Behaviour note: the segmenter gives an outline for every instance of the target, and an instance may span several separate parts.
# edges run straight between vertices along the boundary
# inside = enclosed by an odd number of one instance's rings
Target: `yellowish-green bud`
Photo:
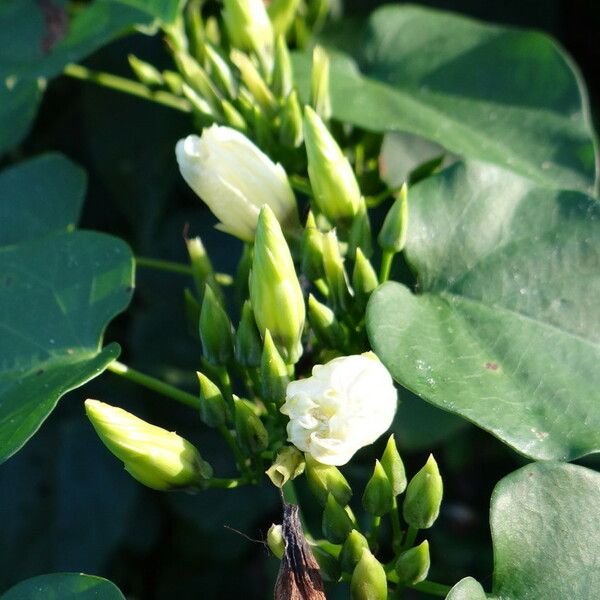
[[[206,100],[199,95],[194,89],[184,82],[182,85],[182,93],[191,104],[193,112],[199,119],[203,126],[213,123],[217,118],[217,114]]]
[[[343,572],[352,573],[362,556],[362,551],[370,548],[367,540],[357,529],[351,531],[344,543],[340,555],[340,561]]]
[[[271,0],[267,8],[268,14],[271,20],[274,32],[276,36],[285,36],[293,22],[301,0]]]
[[[269,529],[267,535],[267,543],[271,551],[277,559],[281,560],[285,552],[285,541],[283,535],[283,530],[281,524],[272,524]]]
[[[361,198],[359,209],[353,220],[349,236],[347,256],[352,259],[355,257],[356,251],[360,248],[367,258],[372,255],[372,238],[371,225],[369,216],[364,198]]]
[[[279,130],[279,141],[285,146],[289,148],[297,148],[302,144],[303,138],[302,114],[296,90],[293,90],[287,97],[281,110],[281,122]]]
[[[342,350],[346,342],[346,335],[342,326],[331,309],[319,301],[311,294],[308,301],[308,315],[309,321],[316,335],[323,344],[333,348]]]
[[[171,92],[176,95],[181,95],[183,92],[182,88],[183,82],[182,77],[177,72],[169,70],[165,70],[161,73],[165,83]]]
[[[352,278],[352,285],[358,307],[361,312],[363,312],[371,293],[376,289],[379,284],[377,275],[370,261],[365,256],[360,248],[356,249],[355,260]]]
[[[361,557],[352,575],[351,582],[351,600],[386,600],[388,596],[386,574],[384,568],[368,549],[363,549]]]
[[[249,56],[238,50],[235,49],[231,51],[230,59],[238,69],[240,73],[242,81],[263,111],[270,114],[276,109],[276,99],[255,65],[252,61]]]
[[[331,299],[336,312],[341,313],[349,309],[350,301],[350,292],[348,284],[348,279],[346,274],[337,236],[335,230],[332,230],[323,235],[323,263],[326,279],[331,295]]]
[[[201,13],[201,5],[204,0],[190,0],[187,4],[185,12],[186,30],[189,42],[190,49],[190,53],[198,59],[201,63],[205,63],[207,59],[205,49],[206,36],[203,19]]]
[[[221,30],[218,19],[214,16],[209,16],[206,20],[204,29],[205,33],[205,37],[213,46],[218,47],[222,46],[222,41]]]
[[[116,457],[124,463],[125,470],[141,483],[155,490],[167,490],[192,487],[202,487],[212,476],[212,469],[192,444],[177,434],[152,425],[125,411],[96,400],[88,399],[85,403],[86,413],[101,440]]]
[[[318,462],[309,454],[305,454],[306,464],[306,478],[309,489],[322,505],[324,506],[330,493],[339,504],[346,507],[352,496],[352,490],[349,484],[337,467],[323,464]]]
[[[266,153],[272,153],[274,144],[274,133],[271,120],[259,106],[255,104],[252,111],[252,121],[254,136],[259,147],[264,148]]]
[[[150,86],[161,86],[165,83],[159,70],[151,64],[141,60],[132,54],[128,54],[128,60],[131,68],[137,78],[143,83]]]
[[[235,353],[236,361],[241,365],[247,368],[256,368],[260,366],[263,349],[261,339],[255,324],[254,315],[250,304],[247,300],[243,306],[240,322],[235,337]]]
[[[405,245],[408,222],[408,190],[405,182],[401,189],[391,208],[389,209],[378,237],[379,246],[386,251],[396,253],[402,251]]]
[[[324,276],[323,257],[323,235],[318,229],[312,212],[309,212],[303,234],[302,243],[302,271],[307,278],[312,281],[316,281]]]
[[[261,374],[261,392],[263,401],[281,406],[285,400],[286,388],[289,381],[288,373],[286,365],[276,347],[269,330],[267,328],[264,338],[264,346],[262,354],[260,376]]]
[[[329,70],[329,58],[326,52],[322,47],[317,45],[313,48],[311,83],[311,103],[318,115],[325,121],[329,120],[332,112],[330,95]]]
[[[223,100],[221,104],[221,108],[227,124],[231,127],[243,133],[247,133],[248,127],[246,122],[244,118],[238,110],[227,100]]]
[[[426,529],[432,526],[439,514],[443,493],[443,483],[434,456],[430,455],[425,465],[412,479],[407,487],[403,507],[404,520],[411,526],[418,529]]]
[[[263,336],[268,328],[277,347],[286,363],[291,364],[296,363],[302,353],[301,339],[305,318],[305,306],[303,296],[291,255],[280,226],[272,210],[265,204],[260,213],[256,233],[250,282],[250,298],[259,330]]]
[[[273,81],[272,85],[273,91],[278,98],[286,98],[292,90],[293,84],[293,74],[289,51],[284,35],[279,35],[276,40],[275,53],[273,72]]]
[[[273,463],[266,472],[271,481],[276,487],[281,488],[289,481],[294,479],[303,473],[305,468],[305,460],[303,454],[296,448],[292,446],[286,446],[279,450]]]
[[[232,326],[228,316],[216,295],[209,284],[205,289],[205,294],[201,309],[199,323],[199,332],[204,354],[209,363],[215,365],[227,365],[233,356],[233,337]]]
[[[235,98],[237,93],[237,88],[234,76],[228,64],[214,47],[207,43],[204,48],[208,63],[210,66],[210,71],[214,80],[223,92],[231,98]]]
[[[202,421],[210,427],[219,427],[223,425],[227,422],[229,416],[227,406],[220,390],[216,384],[203,374],[201,372],[197,372],[200,388],[200,416]]]
[[[376,461],[373,474],[366,486],[362,499],[362,503],[365,510],[372,515],[381,517],[391,511],[394,503],[394,497],[391,484],[387,476],[385,471],[379,461]]]
[[[328,494],[323,514],[322,525],[322,531],[325,538],[335,544],[342,544],[354,527],[353,523],[345,508],[336,501],[332,494]]]
[[[381,464],[390,482],[394,496],[402,494],[406,488],[407,482],[404,465],[397,448],[393,433],[389,438],[381,458]]]
[[[274,38],[273,29],[264,4],[263,0],[224,0],[224,6],[223,17],[229,38],[233,46],[242,50],[256,53],[267,64],[271,56]]]
[[[402,553],[399,557],[395,565],[395,570],[398,575],[400,585],[406,586],[418,583],[426,579],[430,568],[430,562],[429,545],[426,539],[421,544]]]
[[[335,140],[321,119],[314,110],[307,106],[304,115],[304,135],[306,146],[308,162],[308,172],[316,203],[320,211],[333,223],[340,221],[347,221],[353,218],[360,208],[361,196],[359,187],[352,167]]]
[[[250,456],[256,455],[265,450],[268,446],[269,440],[268,433],[262,422],[255,412],[252,404],[242,399],[234,398],[235,412],[235,428],[239,445],[243,452]]]
[[[178,52],[174,54],[175,60],[187,83],[201,98],[205,100],[214,112],[218,113],[220,105],[221,97],[208,74],[206,72],[195,59],[185,52]]]
[[[221,289],[216,280],[212,264],[203,244],[200,237],[193,237],[185,240],[192,270],[192,276],[198,293],[202,302],[207,283],[222,302],[223,297]]]

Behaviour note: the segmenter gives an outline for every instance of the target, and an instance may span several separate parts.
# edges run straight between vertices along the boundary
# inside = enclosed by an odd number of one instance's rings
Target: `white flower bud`
[[[280,411],[290,417],[287,427],[288,440],[301,450],[311,455],[320,463],[339,466],[347,463],[358,449],[372,443],[389,428],[393,420],[397,403],[397,393],[388,371],[372,352],[336,358],[324,365],[314,366],[311,377],[288,383],[285,402]]]
[[[284,169],[281,165],[275,164],[263,152],[241,133],[228,127],[214,125],[203,131],[202,136],[192,135],[178,141],[176,148],[177,159],[182,176],[195,193],[202,199],[221,222],[217,227],[245,241],[253,241],[261,206],[268,204],[284,230],[299,227],[296,201]]]

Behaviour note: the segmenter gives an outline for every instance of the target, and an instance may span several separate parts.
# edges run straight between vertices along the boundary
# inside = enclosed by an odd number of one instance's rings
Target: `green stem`
[[[173,386],[151,376],[142,373],[116,360],[107,365],[107,370],[133,382],[179,402],[187,405],[195,409],[199,409],[200,403],[198,397]]]
[[[212,478],[209,482],[209,487],[211,488],[232,489],[246,484],[249,482],[244,478]]]
[[[139,256],[135,258],[136,264],[139,267],[172,272],[184,275],[193,276],[193,270],[191,266],[166,260]],[[233,279],[228,273],[215,273],[215,278],[220,285],[229,286],[233,284]]]
[[[290,178],[290,184],[293,189],[308,196],[312,196],[313,192],[309,180],[305,178],[298,175],[292,175]]]
[[[376,207],[389,197],[392,197],[400,191],[402,186],[395,188],[391,189],[387,189],[377,195],[366,199],[367,207],[370,208],[374,208]]]
[[[65,66],[62,74],[78,79],[91,82],[102,86],[161,104],[180,111],[188,113],[192,112],[192,108],[189,102],[185,99],[174,95],[168,92],[160,90],[156,91],[152,90],[142,83],[126,78],[109,73],[94,71],[81,65],[71,63]]]
[[[403,545],[401,550],[403,551],[412,547],[414,543],[417,536],[419,529],[412,526],[409,526]]]
[[[220,425],[219,431],[232,451],[239,469],[246,479],[250,479],[252,475],[246,464],[246,460],[237,442],[237,441],[225,425]]]
[[[390,512],[390,516],[392,528],[393,536],[393,548],[395,553],[400,549],[402,542],[402,537],[403,533],[401,527],[398,510],[397,498],[394,497],[392,508]]]
[[[380,283],[383,283],[388,280],[390,273],[393,259],[395,254],[388,250],[383,250],[382,254],[379,278]]]
[[[429,594],[444,597],[446,597],[452,588],[449,586],[442,584],[425,580],[419,583],[413,585],[407,586],[418,591]]]
[[[377,548],[378,538],[381,521],[381,517],[377,516],[373,516],[371,522],[370,530],[368,536],[368,542],[371,549],[373,550]]]

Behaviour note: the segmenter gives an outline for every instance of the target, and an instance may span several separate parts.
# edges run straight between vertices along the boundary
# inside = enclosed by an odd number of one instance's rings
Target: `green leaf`
[[[18,584],[3,594],[0,600],[126,600],[123,595],[114,584],[107,580],[99,577],[75,573],[58,573],[54,574],[43,575],[29,579]]]
[[[82,169],[60,154],[47,154],[29,160],[0,172],[0,246],[14,244],[26,239],[35,238],[55,230],[64,230],[75,225],[78,221],[86,189],[86,174]]]
[[[465,577],[454,586],[446,597],[446,600],[486,600],[487,597],[481,585],[476,580],[471,577]]]
[[[36,114],[41,96],[40,85],[35,81],[14,81],[3,79],[0,83],[0,155],[12,147],[17,145],[28,133],[33,120]]]
[[[600,449],[600,304],[600,203],[581,193],[541,189],[528,180],[489,165],[469,163],[456,165],[410,189],[409,196],[409,227],[405,257],[416,273],[418,295],[399,283],[387,283],[374,292],[367,310],[367,324],[372,347],[399,383],[440,408],[460,415],[487,430],[523,454],[538,459],[570,460]]]
[[[342,54],[334,56],[331,65],[331,88],[333,116],[372,131],[405,131],[435,141],[454,153],[501,165],[549,186],[592,191],[596,177],[592,127],[584,84],[568,56],[549,38],[543,34],[484,24],[458,15],[414,6],[389,6],[377,10],[369,19],[356,62]],[[294,65],[304,90],[309,89],[310,58],[300,56]]]

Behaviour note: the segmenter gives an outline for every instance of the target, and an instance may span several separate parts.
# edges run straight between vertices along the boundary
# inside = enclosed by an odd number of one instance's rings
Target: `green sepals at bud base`
[[[353,523],[345,508],[336,501],[332,494],[328,494],[323,514],[322,525],[322,531],[325,538],[335,544],[342,544],[354,527]]]
[[[306,466],[305,473],[308,486],[311,492],[323,506],[331,493],[339,505],[346,506],[352,497],[352,490],[349,484],[337,467],[323,464],[315,460],[310,454],[305,454]]]
[[[197,449],[189,442],[175,433],[150,424],[123,410],[95,400],[88,399],[85,403],[86,413],[101,440],[110,451],[124,463],[125,470],[141,483],[155,490],[167,490],[198,487],[204,487],[213,474],[211,466],[203,460]]]
[[[266,10],[263,0],[224,0],[223,17],[229,38],[233,46],[242,50],[255,52],[266,64],[271,56],[274,37],[272,25]]]
[[[355,529],[350,532],[343,545],[340,555],[340,561],[343,572],[352,573],[360,560],[364,549],[369,549],[369,545],[367,539],[357,530]]]
[[[335,548],[336,546],[327,542],[320,541],[320,543],[310,544],[310,548],[313,555],[319,566],[319,570],[321,575],[325,581],[338,582],[341,575],[341,569],[339,560],[324,548],[325,545],[329,545]]]
[[[323,234],[318,229],[312,212],[309,211],[302,239],[302,271],[309,280],[315,281],[324,277],[323,254]]]
[[[197,372],[200,389],[199,395],[200,401],[200,417],[203,422],[210,427],[219,427],[225,424],[229,417],[226,403],[218,386],[201,372]]]
[[[172,93],[176,95],[181,95],[183,92],[182,88],[183,84],[183,80],[180,74],[174,71],[168,70],[163,70],[162,75],[164,82]]]
[[[282,524],[272,524],[267,533],[267,544],[272,553],[277,559],[281,560],[285,552],[285,541],[283,535]]]
[[[296,90],[292,90],[285,100],[280,112],[279,140],[281,144],[289,148],[297,148],[302,144],[303,140],[302,113]]]
[[[402,553],[398,558],[394,567],[399,579],[399,584],[404,586],[416,584],[426,579],[430,568],[430,562],[429,545],[427,539],[420,544]]]
[[[202,302],[207,283],[215,293],[221,302],[223,298],[221,289],[216,280],[212,264],[203,244],[199,236],[185,240],[191,266],[193,279],[198,293]]]
[[[237,109],[227,100],[222,100],[221,104],[221,108],[226,122],[230,127],[234,128],[243,133],[246,134],[248,130],[248,126],[245,119]]]
[[[231,60],[238,69],[240,73],[242,81],[252,95],[254,99],[263,111],[267,113],[272,113],[276,107],[276,101],[273,94],[257,68],[250,58],[244,53],[234,49],[230,55]]]
[[[162,86],[164,83],[163,77],[158,69],[151,64],[141,60],[132,54],[128,54],[128,59],[131,69],[139,80],[146,85],[153,86]]]
[[[213,365],[227,365],[233,357],[233,335],[232,326],[228,316],[211,286],[207,285],[205,289],[204,299],[201,307],[199,323],[199,332],[204,354],[208,362]]]
[[[268,14],[271,20],[274,32],[277,37],[284,36],[290,28],[293,22],[301,0],[271,0],[267,8]]]
[[[352,285],[358,310],[363,311],[372,292],[378,287],[379,283],[377,275],[370,261],[364,254],[360,248],[356,249],[354,266],[352,276]]]
[[[292,90],[293,84],[293,71],[288,47],[284,35],[279,35],[276,40],[274,62],[272,80],[272,88],[275,95],[281,99],[286,98]]]
[[[235,335],[235,346],[234,348],[236,361],[242,366],[248,368],[256,368],[260,367],[263,350],[263,345],[258,331],[256,327],[254,316],[250,303],[247,301],[243,304],[242,313],[239,325]]]
[[[386,574],[383,566],[368,549],[364,549],[360,559],[353,572],[351,580],[351,600],[386,600],[388,596],[387,581]]]
[[[207,43],[204,48],[205,53],[209,64],[212,77],[219,87],[221,91],[231,98],[235,98],[237,94],[237,88],[234,76],[230,67],[218,51],[211,45]]]
[[[346,274],[337,236],[335,230],[332,230],[323,235],[323,263],[326,280],[329,288],[332,302],[336,312],[341,313],[347,311],[350,305],[350,292],[348,284],[348,279]]]
[[[378,245],[385,251],[396,253],[402,251],[405,245],[408,222],[408,192],[407,185],[404,184],[386,216],[382,227],[378,236]]]
[[[260,371],[261,387],[261,394],[264,402],[275,404],[277,406],[281,406],[285,400],[286,388],[289,382],[288,371],[286,365],[276,347],[268,328],[265,333],[263,350],[262,354]]]
[[[289,249],[278,221],[270,207],[264,205],[260,212],[256,232],[250,280],[250,297],[257,325],[262,335],[269,330],[278,349],[286,364],[294,364],[302,354],[301,338],[305,319],[305,302]]]
[[[403,493],[406,488],[407,482],[404,465],[397,448],[393,433],[389,438],[381,458],[381,464],[387,476],[392,488],[393,495],[397,496]]]
[[[313,48],[311,82],[311,103],[318,115],[326,122],[330,119],[332,110],[331,106],[329,74],[330,65],[329,64],[329,58],[325,50],[318,45]]]
[[[364,508],[369,514],[380,517],[386,514],[392,510],[394,503],[394,497],[391,484],[387,476],[385,471],[379,461],[376,461],[374,471],[372,476],[368,482],[363,493],[362,502]]]
[[[308,316],[310,324],[318,338],[325,345],[337,349],[343,349],[347,341],[347,337],[342,326],[331,309],[319,301],[310,293],[308,301]]]
[[[308,172],[316,203],[320,211],[334,224],[340,221],[350,221],[360,208],[361,196],[360,190],[352,167],[335,140],[321,119],[313,109],[307,106],[304,112],[304,133],[308,162]]]
[[[220,107],[221,98],[219,93],[208,74],[198,63],[195,59],[184,52],[176,52],[174,56],[177,64],[186,81],[193,90],[198,93],[201,98],[205,100],[213,111],[218,114]]]
[[[305,468],[305,462],[304,455],[296,448],[292,446],[285,446],[279,450],[273,463],[266,472],[267,475],[275,487],[281,488],[289,481],[294,479],[303,473]]]
[[[435,460],[431,454],[425,465],[412,479],[407,486],[403,506],[403,516],[407,524],[418,529],[426,529],[432,526],[439,514],[443,493],[443,483]]]
[[[245,454],[251,456],[256,455],[265,450],[268,446],[269,439],[267,431],[262,422],[256,413],[253,406],[250,402],[234,397],[235,415],[234,420],[238,443]]]

